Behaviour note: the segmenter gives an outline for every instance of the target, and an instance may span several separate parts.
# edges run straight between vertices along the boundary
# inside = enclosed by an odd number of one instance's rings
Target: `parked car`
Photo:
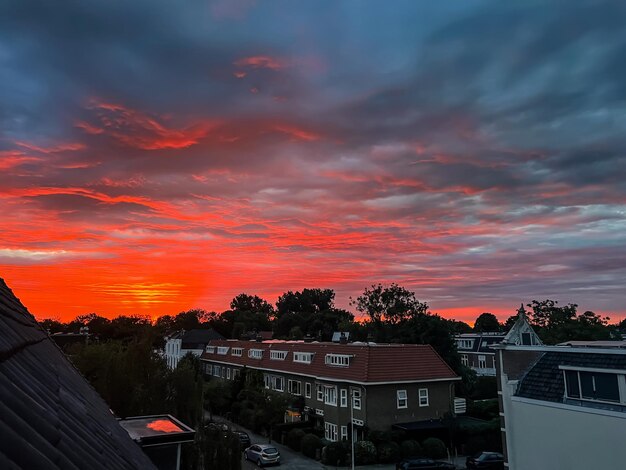
[[[280,453],[275,447],[269,444],[254,444],[244,450],[244,459],[255,462],[260,467],[267,465],[275,464],[280,465]]]
[[[249,436],[246,432],[242,431],[233,431],[233,433],[237,435],[239,437],[240,441],[241,449],[245,449],[249,447],[251,445],[251,441]]]
[[[396,464],[396,470],[455,470],[457,467],[453,464],[447,462],[439,461],[427,458],[407,458]]]
[[[482,451],[471,457],[467,457],[466,462],[466,466],[468,470],[482,469],[497,470],[504,470],[504,458],[503,454],[496,452],[492,452]]]

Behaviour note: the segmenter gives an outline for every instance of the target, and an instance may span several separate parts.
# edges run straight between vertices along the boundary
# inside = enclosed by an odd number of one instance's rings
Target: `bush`
[[[370,430],[367,434],[367,440],[375,444],[374,445],[378,446],[383,443],[392,441],[391,433],[386,431]]]
[[[414,457],[421,456],[423,452],[421,445],[415,440],[406,440],[401,442],[400,451],[402,458]]]
[[[360,441],[355,444],[355,463],[359,465],[366,465],[371,464],[376,462],[377,454],[376,448],[374,444],[370,441]]]
[[[322,464],[334,466],[337,465],[341,466],[346,465],[349,461],[349,453],[344,443],[342,442],[333,442],[323,448],[322,455]]]
[[[307,434],[303,429],[295,428],[288,432],[287,437],[287,446],[296,451],[300,451],[302,438]]]
[[[440,439],[434,438],[429,438],[423,441],[422,446],[424,454],[428,457],[437,459],[446,457],[447,453],[445,444]]]
[[[378,459],[380,463],[388,463],[395,462],[399,460],[400,452],[400,446],[395,442],[384,442],[379,445],[377,449],[378,455]]]
[[[465,452],[470,455],[472,455],[487,448],[487,440],[485,436],[481,435],[475,436],[470,436],[467,441],[465,445]]]
[[[301,452],[306,456],[314,459],[317,457],[316,454],[317,449],[321,449],[322,446],[320,438],[313,434],[307,434],[302,437],[301,442]]]

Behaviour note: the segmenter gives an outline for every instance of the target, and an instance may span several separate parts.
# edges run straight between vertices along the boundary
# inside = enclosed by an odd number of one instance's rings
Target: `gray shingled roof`
[[[192,329],[185,332],[182,338],[182,349],[202,349],[212,340],[221,340],[225,338],[216,331],[212,329]]]
[[[118,423],[105,402],[77,371],[0,278],[0,469],[151,469],[155,467],[141,449]]]
[[[597,353],[557,352],[546,352],[529,371],[521,381],[518,387],[517,396],[554,402],[562,402],[564,394],[564,385],[563,372],[559,369],[559,365],[576,366],[590,368],[613,369],[626,369],[626,355]]]

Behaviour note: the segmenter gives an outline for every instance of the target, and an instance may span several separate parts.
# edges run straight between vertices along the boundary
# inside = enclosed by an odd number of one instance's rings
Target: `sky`
[[[618,319],[626,315],[623,290],[626,283],[626,60],[626,4],[622,1],[503,1],[195,0],[66,0],[62,2],[7,0],[0,3],[0,275],[36,316],[68,320],[81,313],[162,315],[194,308],[222,311],[239,292],[260,295],[272,303],[283,292],[319,287],[335,289],[337,306],[344,308],[370,284],[398,282],[443,316],[471,321],[486,310],[506,319],[523,303],[551,298]]]

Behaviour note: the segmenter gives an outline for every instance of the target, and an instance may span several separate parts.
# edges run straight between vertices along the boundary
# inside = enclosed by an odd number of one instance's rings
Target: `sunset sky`
[[[626,313],[624,290],[626,283],[626,1],[511,2],[495,1],[195,0],[65,1],[6,0],[0,3],[0,275],[36,316],[68,319],[80,313],[161,315],[197,307],[221,312],[237,293],[258,294],[273,303],[283,291],[314,287],[335,289],[339,308],[373,283],[400,283],[442,315],[470,321],[486,310],[506,319],[522,302],[550,298],[621,319]]]

